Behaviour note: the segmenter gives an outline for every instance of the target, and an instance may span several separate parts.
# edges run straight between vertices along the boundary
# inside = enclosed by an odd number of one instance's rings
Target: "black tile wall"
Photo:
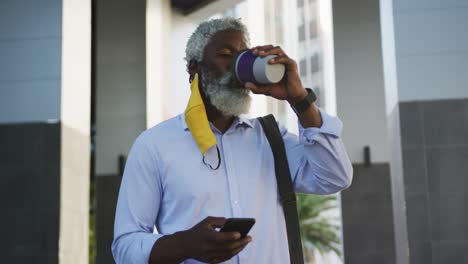
[[[426,101],[421,103],[422,111],[422,116],[425,141],[425,145],[430,146],[439,145],[468,144],[468,99],[454,99],[452,100]]]
[[[97,248],[96,263],[101,264],[114,263],[111,248],[113,237],[114,221],[116,205],[120,186],[121,177],[116,175],[108,175],[104,176],[100,176],[96,177],[96,190],[97,199],[96,222],[96,238]]]
[[[432,263],[432,243],[429,241],[424,241],[412,240],[409,242],[410,252],[409,250],[410,258],[410,263],[413,264],[423,263],[425,264]]]
[[[428,207],[428,197],[427,193],[423,193],[417,194],[412,193],[406,195],[407,214],[407,218],[408,236],[410,241],[415,240],[423,242],[430,242],[431,238],[430,229],[430,223],[429,219],[430,215]],[[411,248],[411,242],[410,244],[410,250]]]
[[[405,129],[401,129],[401,143],[403,148],[417,147],[421,147],[423,144],[423,138],[421,137],[422,123],[421,112],[421,108],[420,103],[416,102],[412,102],[410,103],[402,103],[399,105],[400,119],[400,127]]]
[[[447,241],[435,241],[433,244],[433,264],[464,263],[468,263],[468,241],[453,241],[449,240]]]
[[[425,153],[422,147],[416,148],[403,148],[402,151],[403,167],[404,175],[405,189],[406,193],[427,193],[428,189],[426,172]]]
[[[354,174],[353,183],[350,188],[342,192],[342,207],[343,229],[343,236],[345,252],[345,263],[350,264],[357,263],[361,264],[372,263],[395,263],[394,233],[393,224],[391,192],[390,177],[390,170],[388,164],[372,164],[369,168],[357,163],[354,167]]]
[[[378,263],[379,264],[394,264],[396,263],[394,257],[393,258],[389,258],[385,257],[390,255],[395,254],[393,250],[386,249],[382,249],[377,252],[373,253],[369,253],[360,255],[349,255],[345,257],[345,262],[346,264],[351,263],[374,264]]]
[[[51,263],[58,263],[58,256],[56,253],[56,256],[49,256],[45,255],[39,256],[8,256],[2,257],[2,263],[6,263],[23,264],[37,263],[42,264],[42,263],[46,264]]]
[[[468,145],[466,146],[457,146],[431,147],[426,149],[428,174],[429,192],[455,193],[466,193],[468,185]]]
[[[0,209],[4,217],[0,218],[0,226],[2,237],[0,244],[0,254],[3,263],[58,263],[59,216],[60,200],[60,124],[38,123],[28,123],[26,124],[0,124],[0,163],[2,184],[0,184]]]
[[[431,193],[430,196],[431,215],[430,215],[432,222],[432,240],[462,240],[468,242],[468,193],[461,194],[439,193]],[[468,256],[468,252],[464,253]]]
[[[452,100],[425,101],[400,103],[400,111],[403,163],[408,235],[411,263],[468,263],[468,191],[468,99],[456,99]]]

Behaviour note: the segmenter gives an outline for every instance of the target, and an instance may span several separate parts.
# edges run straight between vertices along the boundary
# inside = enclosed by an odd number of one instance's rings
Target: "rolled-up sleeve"
[[[145,142],[145,133],[142,133],[136,140],[131,148],[125,168],[123,177],[120,188],[117,205],[114,228],[114,237],[112,245],[112,252],[116,263],[148,263],[151,251],[154,244],[162,235],[153,233],[154,227],[158,213],[162,194],[158,168],[157,167],[157,158],[148,146],[148,142]]]
[[[288,133],[285,128],[281,128],[281,130],[285,144],[292,177],[296,192],[320,194],[329,194],[338,192],[349,187],[352,181],[353,171],[352,165],[347,154],[343,143],[340,137],[343,127],[341,120],[339,118],[331,116],[321,110],[321,116],[323,122],[321,128],[303,128],[299,122],[299,136]]]

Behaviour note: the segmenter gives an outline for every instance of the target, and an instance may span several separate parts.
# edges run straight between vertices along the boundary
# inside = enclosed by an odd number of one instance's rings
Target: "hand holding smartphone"
[[[241,239],[245,237],[248,233],[255,223],[255,219],[253,218],[228,218],[222,228],[221,227],[220,232],[239,232],[241,235]]]

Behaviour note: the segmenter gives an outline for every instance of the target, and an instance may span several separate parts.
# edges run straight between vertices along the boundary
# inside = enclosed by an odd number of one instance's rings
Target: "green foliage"
[[[89,264],[93,264],[95,263],[96,251],[95,227],[95,219],[94,215],[90,214],[89,221]]]
[[[95,201],[95,184],[93,180],[91,180],[90,189],[90,200],[89,221],[89,259],[88,263],[90,264],[94,264],[96,261],[96,246],[95,225],[95,206],[96,208]]]
[[[324,217],[321,213],[330,209],[336,208],[337,204],[337,200],[336,196],[313,195],[297,194],[297,204],[301,233],[302,245],[311,244],[322,254],[333,250],[338,255],[340,255],[340,249],[339,226],[333,222],[337,220],[329,217]]]

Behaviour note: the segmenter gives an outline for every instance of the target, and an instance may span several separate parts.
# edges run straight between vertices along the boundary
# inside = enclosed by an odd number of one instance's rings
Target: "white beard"
[[[201,69],[202,77],[203,90],[210,102],[214,107],[225,115],[230,116],[237,116],[241,114],[245,114],[249,112],[251,101],[250,90],[240,87],[236,80],[233,78],[233,74],[229,72],[220,77],[217,77],[211,72],[203,68]]]

